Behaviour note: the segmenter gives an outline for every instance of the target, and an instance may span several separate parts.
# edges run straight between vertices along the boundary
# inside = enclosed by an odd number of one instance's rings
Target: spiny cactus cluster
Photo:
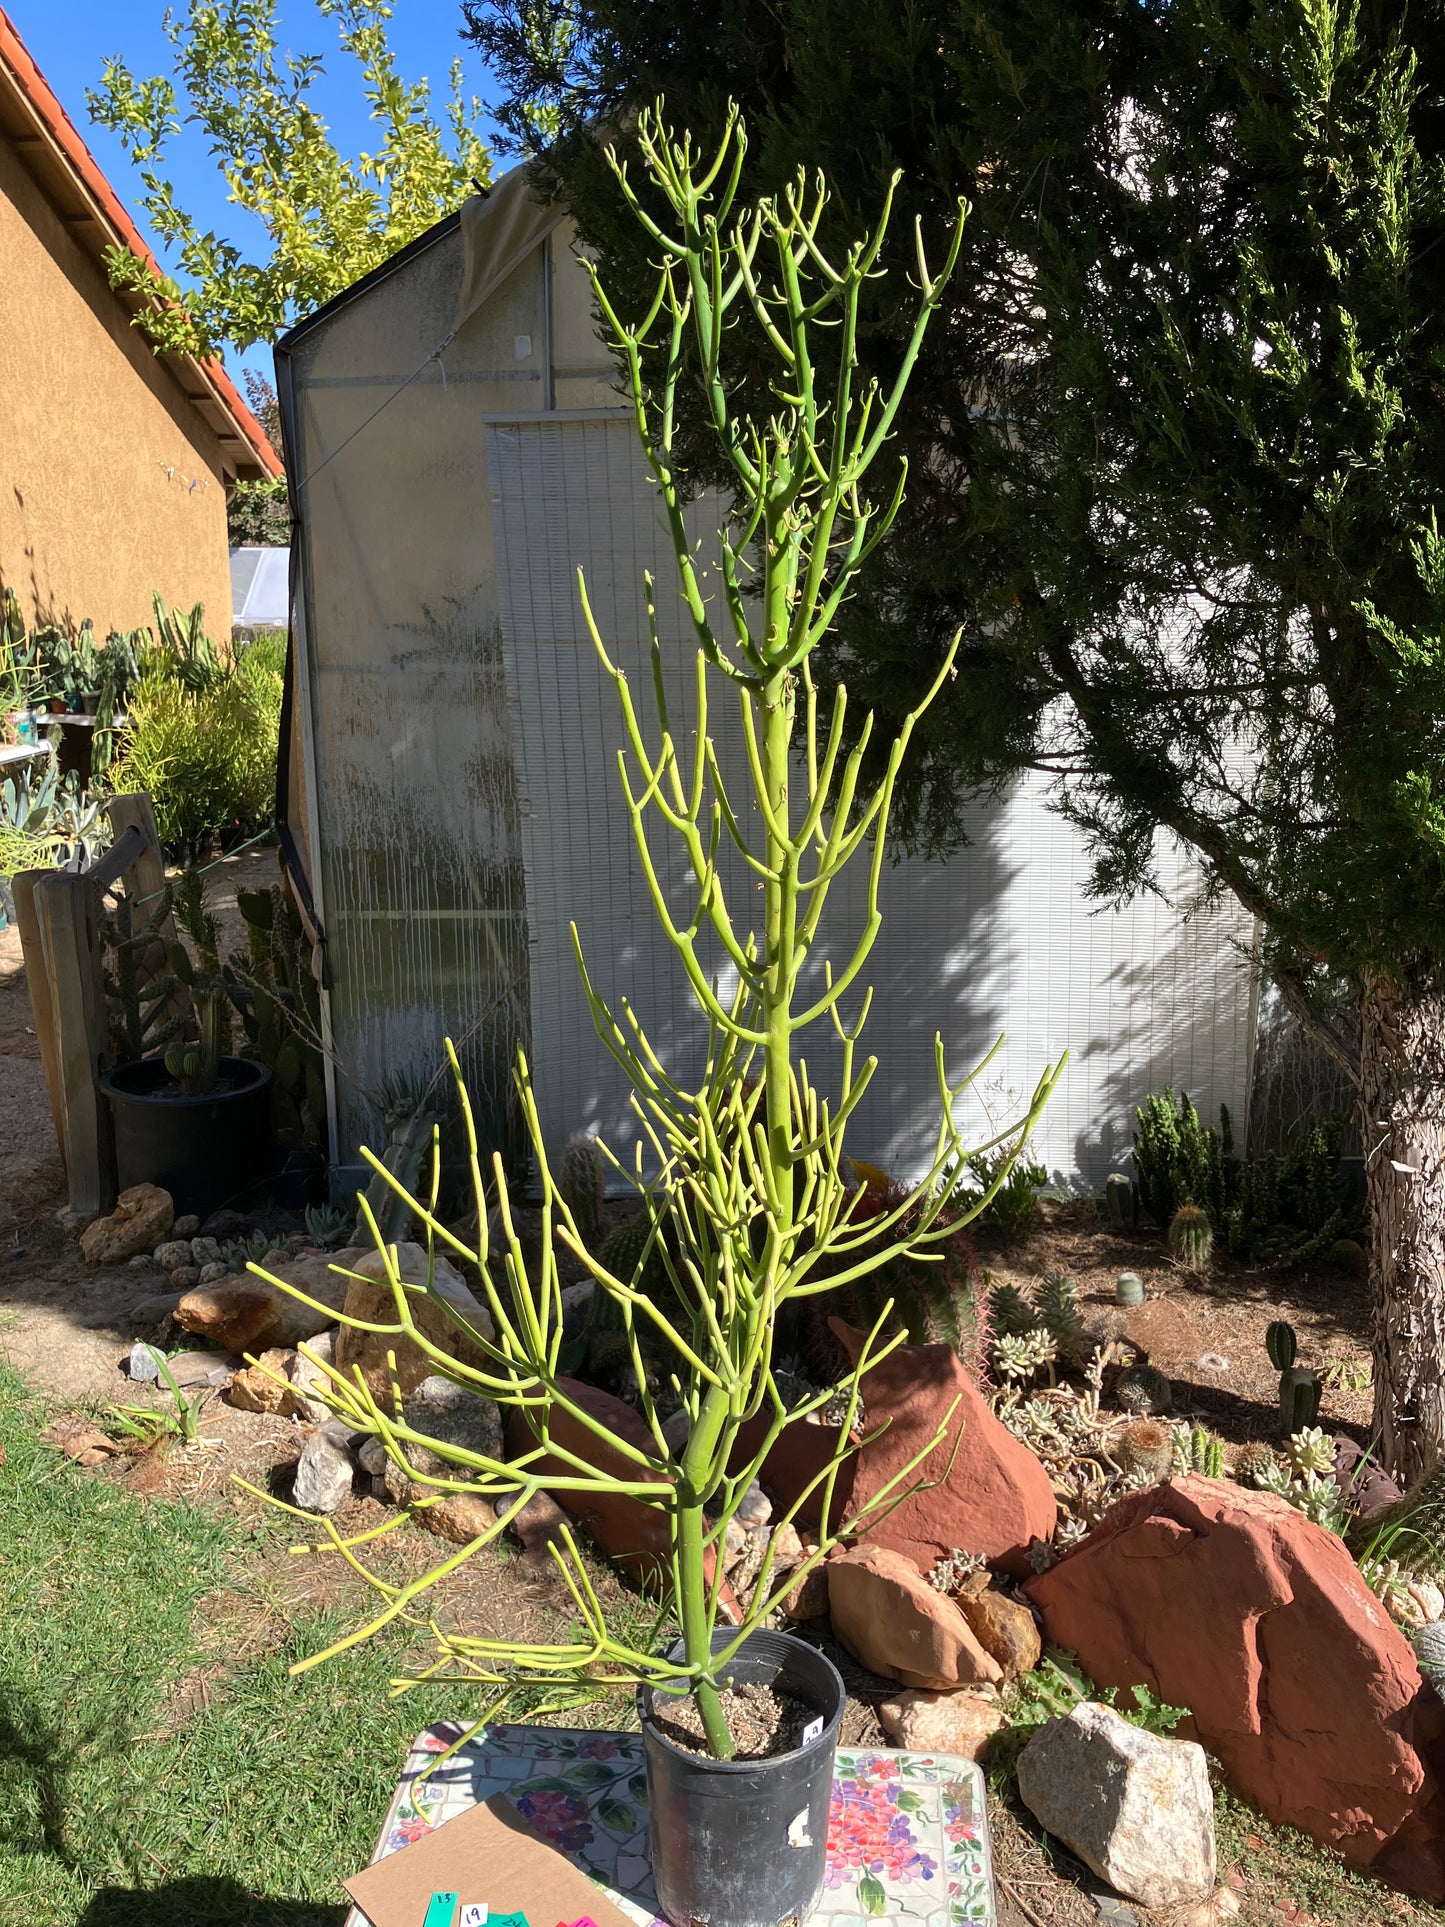
[[[1173,1428],[1173,1468],[1181,1474],[1193,1474],[1220,1480],[1224,1475],[1224,1441],[1199,1422],[1191,1424],[1181,1424]]]
[[[1167,1240],[1171,1254],[1177,1262],[1191,1270],[1201,1271],[1207,1267],[1212,1252],[1213,1235],[1208,1213],[1199,1206],[1185,1203],[1176,1210],[1169,1222]]]

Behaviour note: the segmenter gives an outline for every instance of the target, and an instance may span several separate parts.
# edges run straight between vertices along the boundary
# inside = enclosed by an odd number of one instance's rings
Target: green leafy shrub
[[[273,806],[283,680],[262,654],[248,650],[201,687],[187,686],[201,678],[171,673],[148,663],[130,701],[130,729],[110,774],[116,793],[150,793],[162,842],[171,847],[194,846],[213,832],[229,843],[241,840],[271,820]]]
[[[993,1151],[977,1154],[967,1161],[967,1170],[976,1192],[988,1192],[995,1184],[999,1185],[985,1209],[985,1221],[1005,1233],[1020,1230],[1033,1220],[1037,1210],[1037,1194],[1048,1181],[1047,1169],[1040,1163],[1029,1161],[1018,1155],[1016,1146],[1002,1146]]]

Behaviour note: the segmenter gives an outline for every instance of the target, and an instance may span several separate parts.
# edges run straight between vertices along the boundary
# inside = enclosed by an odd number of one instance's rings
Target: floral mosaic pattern
[[[413,1744],[375,1857],[397,1851],[494,1793],[505,1793],[538,1831],[569,1857],[640,1927],[667,1927],[657,1916],[649,1853],[644,1756],[640,1736],[516,1725],[485,1728],[470,1737],[460,1724],[429,1728]],[[932,1927],[994,1926],[983,1778],[973,1762],[947,1756],[842,1749],[837,1759],[829,1833],[828,1872],[814,1927],[869,1927],[874,1920],[913,1921]],[[353,1908],[346,1927],[369,1927],[364,1915]]]

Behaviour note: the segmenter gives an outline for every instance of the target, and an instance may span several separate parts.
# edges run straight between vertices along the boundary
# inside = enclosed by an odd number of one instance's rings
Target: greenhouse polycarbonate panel
[[[883,930],[860,980],[875,990],[863,1048],[881,1063],[849,1132],[852,1152],[905,1177],[927,1168],[939,1119],[933,1037],[941,1033],[953,1081],[1003,1043],[955,1114],[966,1133],[985,1138],[1020,1112],[1045,1067],[1067,1050],[1071,1061],[1045,1115],[1036,1145],[1055,1182],[1096,1184],[1129,1147],[1133,1106],[1168,1080],[1183,1085],[1203,1108],[1241,1108],[1248,1081],[1251,995],[1236,939],[1248,932],[1242,919],[1194,909],[1198,878],[1183,859],[1165,865],[1177,909],[1151,898],[1121,913],[1101,912],[1082,893],[1089,864],[1077,833],[1049,810],[1037,779],[1023,778],[1005,798],[977,802],[968,815],[972,844],[945,862],[902,861],[883,870]],[[668,698],[676,739],[687,744],[695,722],[694,653],[667,536],[628,420],[496,422],[488,434],[501,621],[515,711],[530,944],[532,1060],[544,1129],[553,1147],[577,1128],[595,1128],[626,1161],[638,1136],[622,1072],[598,1040],[576,971],[568,925],[575,919],[595,985],[612,1004],[631,1003],[664,1063],[685,1080],[698,1073],[706,1030],[648,896],[619,787],[616,755],[624,740],[616,696],[583,625],[575,573],[581,565],[601,634],[649,717],[651,682],[641,588],[644,570],[656,576]],[[836,886],[808,970],[820,985],[824,958],[845,962],[866,916],[866,871],[857,865]],[[735,705],[720,688],[709,723],[732,795],[746,795],[746,769]],[[673,907],[691,916],[688,882],[675,841],[658,822],[653,844]],[[815,1084],[835,1089],[839,1044],[823,1024],[803,1044]],[[722,867],[728,898],[744,928],[751,881],[730,854]],[[710,547],[719,510],[705,499],[690,510],[694,537]]]
[[[524,263],[489,305],[431,360],[451,328],[462,261],[455,235],[441,240],[301,338],[290,354],[294,482],[301,494],[309,742],[316,803],[316,894],[326,935],[338,1162],[353,1165],[362,1142],[381,1148],[384,1112],[420,1090],[444,1063],[444,1039],[458,1043],[485,1139],[504,1135],[513,1060],[527,1021],[525,909],[509,707],[496,610],[483,413],[543,386],[538,369],[516,354],[517,337],[540,339],[540,263]]]

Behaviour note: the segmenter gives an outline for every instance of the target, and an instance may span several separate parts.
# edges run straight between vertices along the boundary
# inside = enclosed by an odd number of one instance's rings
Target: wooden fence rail
[[[38,869],[15,875],[12,889],[36,1031],[73,1212],[91,1216],[110,1208],[116,1196],[115,1158],[109,1107],[98,1080],[108,1063],[109,1029],[104,997],[100,933],[103,894],[120,884],[134,906],[154,898],[165,888],[165,871],[150,797],[141,794],[116,797],[107,805],[114,836],[110,849],[80,874]],[[175,939],[169,916],[160,933],[166,943]]]

